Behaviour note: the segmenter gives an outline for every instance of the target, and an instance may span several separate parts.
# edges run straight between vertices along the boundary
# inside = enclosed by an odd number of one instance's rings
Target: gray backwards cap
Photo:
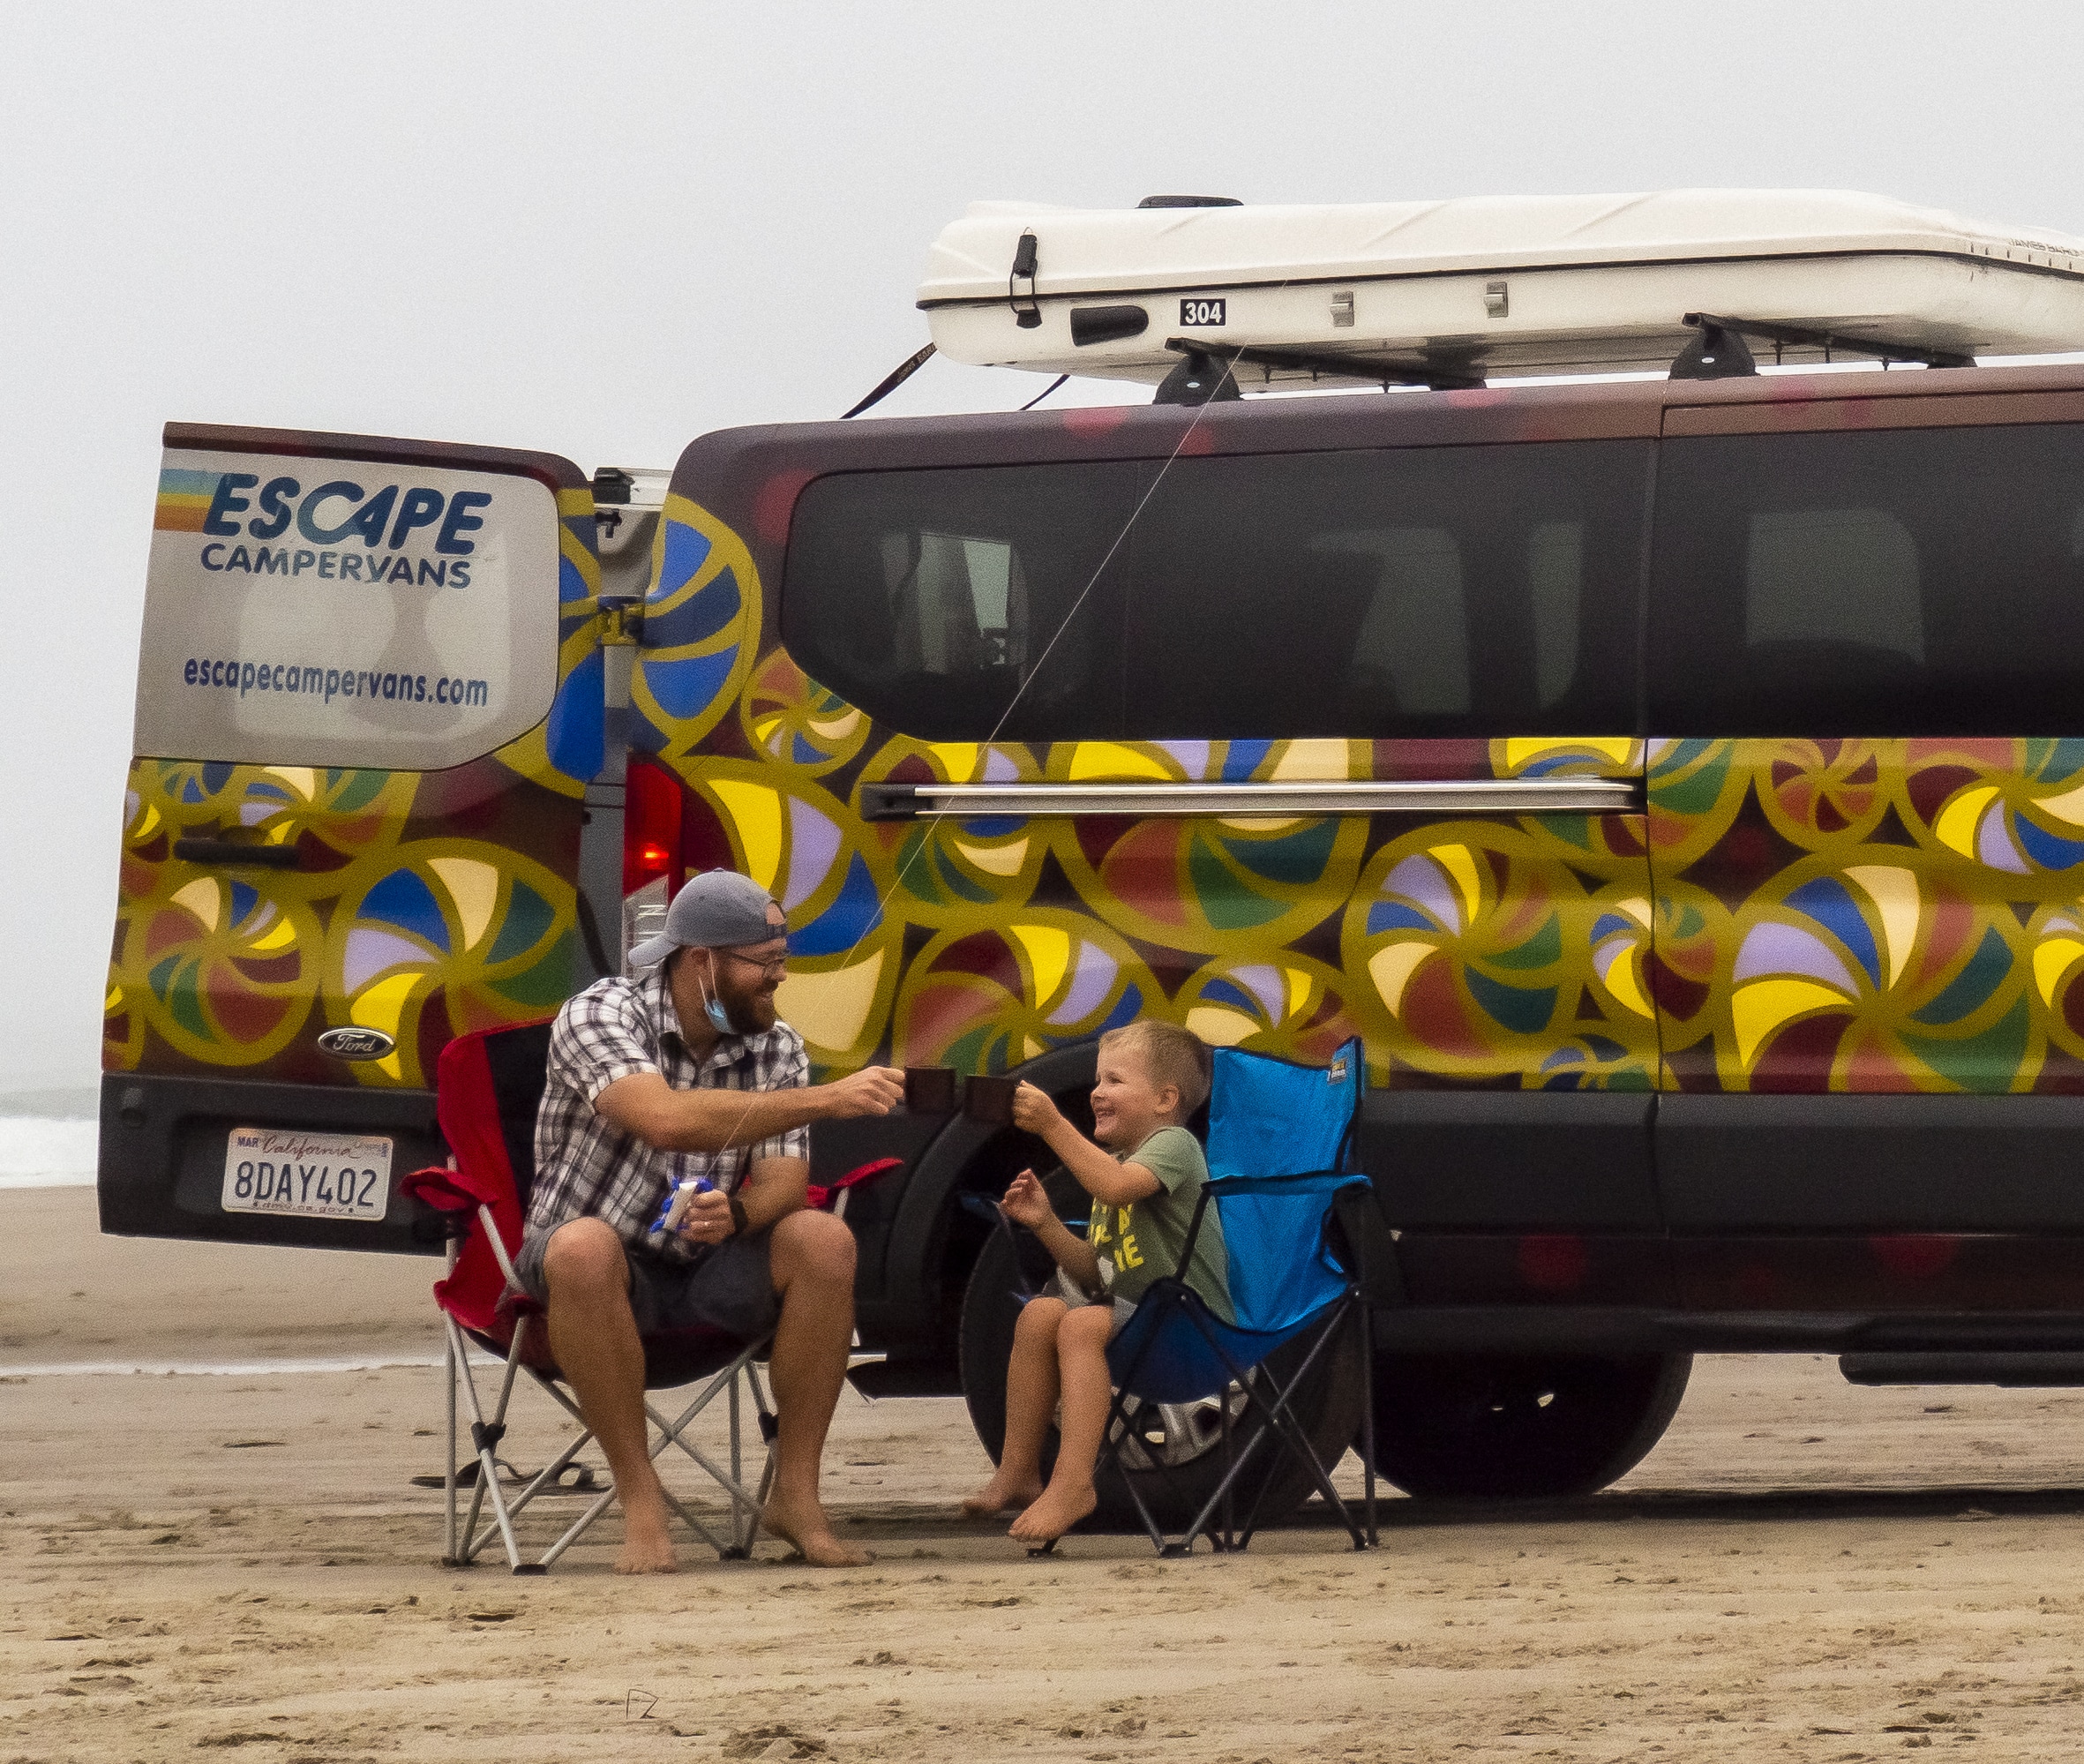
[[[662,933],[631,948],[629,959],[633,965],[648,967],[663,962],[677,947],[729,948],[767,942],[782,935],[782,927],[771,924],[768,915],[773,898],[748,877],[726,870],[716,870],[692,876],[671,902]]]

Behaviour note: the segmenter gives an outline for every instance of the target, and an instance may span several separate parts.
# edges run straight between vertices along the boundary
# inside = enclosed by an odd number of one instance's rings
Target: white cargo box
[[[946,229],[933,247],[918,296],[939,350],[959,362],[1157,382],[1182,360],[1177,344],[1201,341],[1245,353],[1236,371],[1244,389],[1318,380],[1465,382],[1501,375],[1665,369],[1694,336],[1683,316],[1699,312],[1870,344],[1914,360],[2084,349],[2084,239],[1992,227],[1867,194],[1825,191],[1684,190],[1630,195],[1500,198],[1352,206],[1150,206],[1114,212],[984,202]],[[1824,360],[1821,342],[1753,341],[1761,362]],[[1022,277],[1023,234],[1033,274]]]

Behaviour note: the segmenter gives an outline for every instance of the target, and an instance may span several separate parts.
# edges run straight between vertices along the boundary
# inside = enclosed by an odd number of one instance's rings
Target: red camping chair
[[[555,1490],[592,1435],[551,1357],[540,1304],[519,1291],[511,1259],[520,1248],[534,1167],[533,1128],[545,1079],[550,1021],[459,1037],[444,1049],[437,1067],[437,1116],[452,1153],[449,1165],[416,1171],[402,1180],[401,1190],[441,1217],[448,1242],[446,1274],[433,1288],[446,1336],[448,1458],[445,1477],[445,1565],[469,1566],[497,1534],[515,1573],[543,1573],[607,1509],[614,1492],[605,1489],[534,1564],[522,1561],[514,1520],[540,1495]],[[700,1384],[679,1416],[670,1421],[647,1399],[646,1411],[658,1434],[651,1456],[676,1445],[728,1496],[731,1517],[721,1537],[670,1490],[665,1498],[680,1518],[724,1559],[748,1555],[770,1483],[776,1425],[760,1368],[769,1340],[745,1341],[720,1332],[696,1328],[644,1337],[647,1392]],[[578,1423],[580,1432],[511,1498],[499,1485],[499,1453],[514,1387],[523,1371]],[[728,1469],[686,1436],[686,1430],[720,1394],[728,1397],[730,1435]],[[468,1514],[459,1523],[458,1386],[468,1402],[476,1467]],[[810,1204],[843,1213],[847,1190],[902,1165],[885,1158],[810,1192]],[[756,1487],[745,1482],[741,1385],[752,1395],[766,1459]],[[471,1342],[504,1362],[501,1384],[488,1419],[469,1357]],[[492,1505],[491,1522],[479,1526],[487,1496]]]

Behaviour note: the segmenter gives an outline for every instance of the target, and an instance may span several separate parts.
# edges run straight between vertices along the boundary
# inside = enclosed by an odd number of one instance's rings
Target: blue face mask
[[[701,985],[704,1012],[710,1025],[719,1035],[735,1035],[737,1032],[720,997],[707,983]]]

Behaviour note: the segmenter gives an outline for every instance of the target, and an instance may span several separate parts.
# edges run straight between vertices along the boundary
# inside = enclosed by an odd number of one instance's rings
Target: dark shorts
[[[774,1288],[769,1259],[770,1232],[763,1231],[699,1248],[691,1260],[668,1259],[625,1245],[630,1276],[629,1299],[640,1335],[701,1328],[718,1330],[750,1343],[770,1335],[780,1317],[779,1298]],[[549,1298],[542,1262],[551,1233],[527,1235],[514,1265],[522,1287],[540,1302]]]

